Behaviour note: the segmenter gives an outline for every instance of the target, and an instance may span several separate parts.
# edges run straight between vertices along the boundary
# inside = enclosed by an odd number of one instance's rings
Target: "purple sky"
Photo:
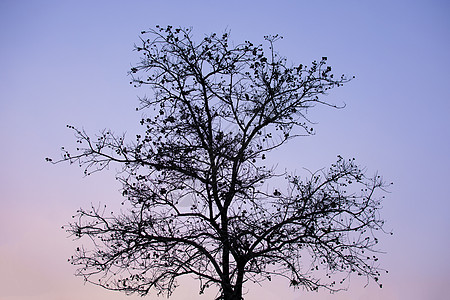
[[[134,111],[138,96],[145,93],[145,89],[132,89],[126,73],[139,56],[132,50],[140,31],[157,25],[193,26],[197,38],[214,31],[231,30],[231,40],[262,42],[263,35],[279,33],[285,37],[278,45],[278,51],[293,62],[306,64],[325,55],[336,73],[356,74],[356,79],[344,87],[330,92],[329,100],[348,105],[344,110],[319,109],[312,111],[311,118],[318,123],[316,136],[299,139],[278,153],[279,167],[316,169],[327,166],[340,154],[345,157],[354,157],[371,172],[377,171],[394,184],[384,204],[383,215],[387,221],[386,229],[394,231],[394,236],[381,236],[380,248],[388,253],[381,256],[382,265],[391,272],[382,278],[383,289],[353,278],[348,291],[335,294],[292,291],[286,282],[278,280],[258,286],[250,286],[245,300],[293,299],[436,300],[448,299],[450,260],[450,203],[448,176],[450,169],[450,5],[445,0],[399,1],[286,1],[179,1],[161,0],[97,1],[1,0],[0,8],[0,155],[2,159],[0,178],[0,300],[24,300],[135,299],[87,285],[73,275],[75,270],[67,261],[77,244],[61,228],[79,207],[100,202],[114,204],[121,200],[118,183],[114,179],[114,170],[84,178],[80,168],[63,164],[54,166],[43,161],[46,156],[59,157],[59,147],[74,145],[75,139],[66,124],[83,127],[91,134],[106,127],[118,132],[138,130],[140,114]],[[187,280],[171,299],[211,299],[214,292],[200,298],[197,283]],[[146,299],[158,299],[153,293]]]

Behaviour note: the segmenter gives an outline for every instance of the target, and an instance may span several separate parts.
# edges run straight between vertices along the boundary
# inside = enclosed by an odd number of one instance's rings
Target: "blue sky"
[[[277,44],[279,52],[293,62],[306,64],[325,55],[336,73],[355,75],[356,79],[328,95],[330,101],[346,104],[346,108],[339,111],[321,108],[311,112],[311,118],[316,122],[317,136],[296,140],[274,156],[280,167],[317,169],[329,165],[338,154],[355,158],[371,172],[377,171],[394,184],[384,204],[383,215],[395,236],[382,236],[380,246],[386,253],[381,262],[390,272],[382,279],[383,289],[353,278],[347,292],[335,294],[292,291],[286,282],[279,281],[251,287],[246,299],[387,299],[445,299],[448,294],[450,261],[446,258],[450,250],[450,197],[448,191],[448,172],[450,168],[450,84],[448,73],[450,67],[450,5],[445,1],[203,1],[50,1],[2,0],[0,4],[0,132],[2,167],[0,180],[0,299],[7,300],[135,299],[83,284],[82,280],[73,276],[75,270],[66,262],[76,245],[61,228],[79,207],[98,202],[116,203],[120,201],[119,185],[114,179],[114,170],[86,178],[78,167],[66,165],[48,165],[43,159],[48,156],[58,157],[60,147],[73,145],[75,140],[65,124],[80,126],[93,133],[106,127],[118,132],[138,130],[139,113],[135,112],[137,97],[146,91],[130,87],[127,71],[139,58],[132,45],[139,42],[139,32],[157,25],[191,26],[199,39],[206,33],[230,30],[232,39],[237,42],[248,40],[261,43],[264,35],[279,33],[285,38]],[[197,283],[187,281],[174,296],[174,300],[197,299]],[[210,294],[198,299],[211,299]]]

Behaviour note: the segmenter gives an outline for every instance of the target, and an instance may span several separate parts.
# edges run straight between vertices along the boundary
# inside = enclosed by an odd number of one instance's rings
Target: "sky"
[[[202,38],[204,34],[229,30],[235,43],[248,40],[261,44],[264,35],[277,33],[285,37],[277,45],[277,50],[291,62],[307,64],[326,55],[336,74],[343,73],[357,77],[345,86],[329,93],[327,99],[338,104],[346,103],[343,110],[319,108],[311,112],[317,134],[291,143],[275,156],[280,168],[315,169],[329,166],[337,156],[354,157],[371,172],[380,172],[388,182],[393,182],[383,206],[382,215],[393,235],[380,236],[381,264],[390,272],[381,278],[383,288],[353,277],[347,291],[334,294],[292,290],[283,279],[247,287],[246,300],[292,299],[299,300],[333,299],[436,300],[448,299],[450,238],[450,202],[448,176],[450,169],[450,56],[450,3],[436,0],[319,1],[235,1],[155,1],[151,0],[107,1],[1,0],[0,5],[0,192],[0,300],[18,300],[139,299],[85,284],[82,279],[74,276],[75,269],[67,261],[78,244],[60,227],[69,222],[78,208],[100,202],[114,205],[121,201],[120,186],[114,178],[114,170],[85,177],[80,168],[66,164],[53,165],[45,162],[45,157],[59,157],[61,146],[73,146],[76,140],[66,124],[82,127],[92,134],[104,128],[110,128],[116,132],[132,132],[139,129],[140,113],[135,111],[137,96],[145,94],[145,90],[130,87],[127,72],[139,59],[138,53],[132,51],[141,31],[159,25],[193,27],[195,36]],[[214,292],[198,297],[198,283],[186,278],[171,299],[212,299]],[[146,299],[159,299],[154,293]]]

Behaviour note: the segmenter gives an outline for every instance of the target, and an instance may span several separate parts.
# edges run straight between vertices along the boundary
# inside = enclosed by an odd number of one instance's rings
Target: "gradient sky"
[[[121,200],[118,183],[114,179],[114,170],[83,178],[82,170],[75,166],[47,164],[44,157],[58,157],[60,146],[74,146],[75,139],[66,124],[84,127],[90,134],[106,127],[118,132],[138,130],[139,113],[134,111],[138,95],[143,95],[146,90],[131,88],[126,72],[140,57],[132,50],[140,31],[157,25],[193,26],[195,35],[200,38],[206,33],[231,29],[231,39],[237,42],[248,40],[260,43],[264,35],[279,33],[285,38],[277,44],[279,52],[293,62],[306,64],[325,55],[336,73],[355,75],[356,79],[342,88],[331,91],[328,99],[338,104],[346,103],[347,107],[339,111],[321,108],[312,111],[311,118],[318,123],[316,136],[299,139],[280,152],[277,161],[281,167],[317,169],[328,166],[337,156],[354,157],[371,172],[377,171],[394,184],[384,204],[383,217],[387,220],[386,229],[394,231],[394,236],[380,236],[380,248],[387,253],[381,257],[382,265],[391,272],[382,278],[383,290],[352,277],[349,290],[336,294],[292,291],[286,282],[279,280],[250,287],[246,300],[292,299],[437,300],[448,299],[450,280],[450,198],[449,194],[450,145],[450,5],[445,0],[311,1],[235,1],[180,1],[160,0],[97,1],[0,0],[0,191],[0,300],[21,300],[138,299],[87,285],[73,275],[75,270],[67,261],[77,244],[60,227],[69,221],[77,208],[101,201],[113,205]],[[197,283],[187,280],[171,299],[211,299],[212,293],[199,298]],[[146,299],[158,299],[153,293]]]

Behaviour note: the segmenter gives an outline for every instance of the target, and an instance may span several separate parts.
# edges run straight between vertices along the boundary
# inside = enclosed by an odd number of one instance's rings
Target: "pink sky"
[[[137,299],[83,284],[82,279],[73,276],[75,269],[66,261],[77,246],[61,228],[79,207],[100,202],[114,205],[120,202],[119,184],[114,180],[114,170],[84,178],[81,169],[67,165],[50,165],[43,160],[48,156],[58,157],[61,145],[74,146],[75,139],[66,124],[81,126],[92,133],[107,127],[119,132],[138,130],[139,113],[134,112],[138,96],[146,91],[131,88],[126,73],[139,56],[132,50],[140,31],[156,25],[192,26],[199,39],[205,33],[230,29],[232,38],[237,42],[248,40],[260,42],[264,35],[278,33],[285,37],[278,45],[278,51],[293,62],[307,64],[326,55],[335,72],[356,75],[356,79],[345,87],[331,93],[329,97],[337,103],[345,102],[347,107],[340,111],[321,109],[312,112],[312,119],[318,122],[316,136],[297,140],[279,153],[278,162],[280,167],[315,169],[328,166],[338,154],[355,158],[371,172],[378,171],[395,184],[385,202],[383,212],[387,229],[395,232],[394,236],[381,236],[380,248],[387,252],[381,258],[381,264],[391,272],[382,278],[383,289],[353,278],[348,291],[332,295],[326,292],[312,293],[291,290],[286,282],[278,280],[258,286],[250,286],[246,300],[267,299],[336,299],[393,300],[448,299],[450,238],[448,175],[450,168],[450,88],[448,76],[450,65],[450,5],[445,1],[350,1],[165,1],[50,1],[2,0],[0,4],[0,154],[2,158],[0,180],[0,300],[20,300]],[[187,280],[171,299],[211,299],[214,292],[200,298],[197,283]],[[147,299],[157,299],[152,293]]]

